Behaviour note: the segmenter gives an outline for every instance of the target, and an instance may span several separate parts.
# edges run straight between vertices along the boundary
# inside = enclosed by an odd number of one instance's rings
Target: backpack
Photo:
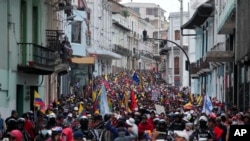
[[[109,130],[105,129],[104,128],[101,132],[99,137],[99,141],[111,141],[113,139],[113,135],[112,134]]]

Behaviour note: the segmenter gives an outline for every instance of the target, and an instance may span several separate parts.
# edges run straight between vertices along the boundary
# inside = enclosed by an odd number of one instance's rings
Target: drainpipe
[[[10,98],[9,94],[10,86],[10,82],[9,78],[10,80],[10,74],[11,76],[10,71],[10,65],[11,67],[10,63],[11,65],[10,58],[10,52],[11,54],[10,47],[10,37],[9,39],[10,35],[9,37],[10,33],[9,34],[10,30],[9,32],[10,28],[10,23],[11,25],[10,20],[10,15],[11,17],[10,8],[10,1],[8,0],[7,3],[7,14],[8,12],[7,17],[8,24],[7,27],[8,25],[7,36],[7,48],[8,46],[7,55],[8,53],[7,60],[8,64],[7,65],[7,72],[8,70],[7,75],[7,102]]]

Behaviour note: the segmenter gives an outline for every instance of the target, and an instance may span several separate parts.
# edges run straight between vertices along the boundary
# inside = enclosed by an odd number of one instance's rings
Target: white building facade
[[[88,46],[87,51],[87,55],[93,56],[95,57],[94,70],[94,75],[96,76],[105,74],[113,72],[112,71],[112,60],[121,59],[122,59],[122,56],[116,53],[112,52],[112,13],[111,4],[107,1],[109,0],[87,0],[88,8],[89,6],[91,14],[90,17],[90,24],[91,38],[91,42]]]
[[[173,86],[177,86],[184,87],[189,86],[189,71],[186,70],[186,63],[185,63],[187,59],[184,53],[175,45],[171,43],[167,43],[167,47],[170,47],[169,50],[167,61],[167,79],[166,77],[167,82]],[[181,36],[180,26],[181,26],[180,20],[181,20],[180,12],[171,12],[169,16],[168,41],[169,40],[173,41],[179,45],[180,45],[181,41],[179,40],[181,40],[180,36]],[[189,57],[189,58],[193,58],[190,56],[192,56],[191,52],[188,51],[190,47],[192,51],[192,44],[190,44],[192,39],[191,39],[187,36],[183,36],[182,40],[182,46],[185,51]],[[183,12],[183,22],[185,22],[189,19],[189,15],[188,12]]]

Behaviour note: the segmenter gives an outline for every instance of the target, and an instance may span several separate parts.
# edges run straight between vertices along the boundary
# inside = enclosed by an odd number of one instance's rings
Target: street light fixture
[[[187,59],[187,62],[186,63],[188,67],[186,67],[189,72],[189,86],[191,89],[191,65],[190,60],[186,52],[180,45],[173,41],[165,39],[152,38],[148,38],[147,36],[147,32],[145,29],[142,34],[143,34],[143,41],[147,41],[148,39],[157,40],[161,40],[167,42],[169,42],[175,45],[184,53]],[[164,48],[158,53],[161,55],[167,55],[168,51],[168,49]]]

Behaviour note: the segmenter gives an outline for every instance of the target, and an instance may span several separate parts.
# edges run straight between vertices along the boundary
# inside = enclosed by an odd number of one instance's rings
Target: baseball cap
[[[185,139],[187,141],[189,140],[189,138],[188,134],[182,131],[176,131],[175,134],[176,136],[181,137]]]
[[[73,136],[75,139],[78,138],[83,138],[83,133],[80,131],[75,131],[73,134]]]
[[[74,111],[78,111],[78,107],[74,107]]]
[[[69,112],[68,117],[72,117],[73,116],[71,112],[70,114]]]

